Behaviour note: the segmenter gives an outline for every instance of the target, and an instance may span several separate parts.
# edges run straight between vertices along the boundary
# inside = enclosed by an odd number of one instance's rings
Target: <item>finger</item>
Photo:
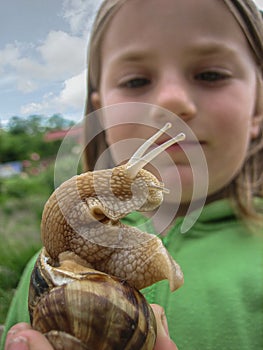
[[[175,344],[170,338],[169,333],[167,321],[164,310],[160,305],[155,304],[151,304],[151,306],[155,315],[157,326],[157,336],[156,343],[154,349],[155,350],[178,350],[178,349]]]
[[[10,329],[7,334],[6,338],[5,349],[6,349],[8,344],[16,337],[19,332],[24,330],[31,329],[31,326],[29,324],[25,323],[19,323],[10,328]]]
[[[53,350],[53,348],[45,337],[45,336],[38,332],[32,329],[28,324],[20,323],[10,329],[8,333],[5,346],[5,350]]]
[[[157,336],[156,342],[155,345],[154,350],[178,350],[178,349],[174,342],[169,338],[161,338]]]
[[[155,304],[151,304],[151,306],[154,312],[157,324],[157,327],[158,335],[160,335],[163,337],[169,337],[169,333],[168,326],[164,310],[160,305]]]

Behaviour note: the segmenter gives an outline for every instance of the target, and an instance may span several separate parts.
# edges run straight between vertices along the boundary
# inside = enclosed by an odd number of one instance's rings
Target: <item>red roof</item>
[[[73,137],[79,140],[81,139],[83,130],[82,126],[76,126],[78,127],[73,127],[69,129],[52,131],[48,132],[44,135],[44,139],[46,142],[58,140],[62,140],[65,136]]]

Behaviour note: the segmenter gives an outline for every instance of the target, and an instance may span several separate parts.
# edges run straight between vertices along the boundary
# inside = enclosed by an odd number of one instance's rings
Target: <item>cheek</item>
[[[125,139],[130,135],[128,134],[134,135],[134,128],[131,123],[132,121],[131,112],[128,113],[129,109],[124,104],[108,105],[103,104],[103,109],[98,112],[98,116],[101,124],[106,134],[106,139],[108,144],[111,145],[123,139]]]
[[[238,173],[242,167],[246,158],[248,146],[249,146],[251,134],[251,127],[254,110],[254,100],[244,97],[242,102],[242,98],[238,104],[234,99],[226,98],[218,103],[208,107],[210,111],[209,116],[206,121],[208,127],[209,141],[206,149],[205,150],[209,172],[210,194],[221,189],[230,182]]]
[[[116,126],[108,128],[106,131],[106,138],[108,145],[114,145],[114,144],[126,139],[127,137],[128,139],[128,132],[127,127],[120,125],[121,126]]]
[[[220,100],[215,100],[207,106],[208,114],[211,118],[208,121],[212,130],[212,136],[215,142],[219,142],[221,144],[223,152],[234,150],[246,150],[249,144],[252,126],[252,122],[255,109],[255,92],[252,86],[250,92],[245,89],[240,87],[240,88],[233,91],[230,90],[228,94],[225,94]]]
[[[217,123],[217,136],[214,140],[221,144],[223,152],[234,150],[245,150],[247,149],[250,137],[250,119],[244,116],[244,119],[240,114],[237,118],[230,115],[223,118]]]
[[[128,161],[132,155],[140,145],[140,140],[135,138],[136,132],[135,127],[130,126],[130,127],[123,125],[115,126],[110,128],[106,130],[106,140],[109,147],[110,153],[113,159],[115,164],[118,165]]]
[[[225,129],[222,128],[220,131],[221,136],[220,136],[215,144],[214,151],[209,154],[208,161],[208,165],[210,182],[210,190],[214,192],[218,191],[232,181],[232,180],[240,171],[245,161],[249,142],[249,134],[246,129],[242,127],[240,128],[233,124],[227,123]],[[233,126],[233,129],[230,128]]]

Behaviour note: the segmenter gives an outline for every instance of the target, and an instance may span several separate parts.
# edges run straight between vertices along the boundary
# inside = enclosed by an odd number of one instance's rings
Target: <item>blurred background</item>
[[[0,168],[0,324],[4,323],[8,308],[21,274],[27,262],[41,246],[39,228],[44,204],[54,189],[54,162],[62,141],[67,134],[69,142],[69,155],[77,154],[81,144],[81,129],[78,125],[82,121],[86,88],[86,54],[91,24],[101,0],[1,0],[0,5]],[[256,0],[258,6],[263,9],[263,0]],[[67,157],[59,161],[67,163]]]

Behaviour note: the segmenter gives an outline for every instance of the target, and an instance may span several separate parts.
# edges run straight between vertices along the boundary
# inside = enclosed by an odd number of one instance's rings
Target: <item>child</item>
[[[97,109],[120,103],[136,102],[159,106],[177,115],[193,132],[199,141],[206,158],[208,170],[208,194],[200,217],[183,236],[180,229],[192,199],[193,187],[192,171],[203,172],[195,164],[191,166],[177,146],[167,151],[176,165],[182,188],[181,203],[177,203],[173,192],[177,185],[174,179],[174,166],[165,170],[172,194],[164,200],[164,209],[157,221],[166,223],[166,214],[174,205],[178,207],[172,225],[164,232],[163,241],[173,257],[180,263],[185,276],[185,285],[174,293],[170,293],[166,280],[144,290],[149,303],[157,303],[164,307],[168,321],[170,335],[180,350],[207,349],[261,349],[263,345],[263,290],[262,277],[263,209],[263,112],[262,81],[263,51],[263,22],[260,15],[251,0],[105,0],[94,24],[89,54],[89,64],[87,114]],[[139,125],[125,124],[121,118],[119,127],[111,128],[107,115],[100,121],[106,129],[87,145],[85,156],[86,169],[93,170],[100,155],[106,148],[120,141],[137,137],[146,139],[150,135],[149,120],[145,119]],[[32,268],[32,262],[23,278],[9,314],[8,327],[19,321],[28,320],[28,316],[20,316],[25,309],[20,298],[26,295],[29,275]],[[145,117],[153,118],[160,128],[167,121],[173,123],[171,115],[154,113]],[[88,140],[98,127],[96,118],[87,118],[85,134]],[[132,224],[144,224],[145,220],[141,214],[133,213],[126,221]],[[119,148],[113,149],[111,164],[103,164],[111,167],[120,159]],[[197,144],[186,141],[182,147],[191,151]],[[203,200],[201,192],[194,199],[196,208]],[[153,220],[151,230],[155,231],[157,223]],[[169,349],[168,345],[161,344],[160,348]]]

